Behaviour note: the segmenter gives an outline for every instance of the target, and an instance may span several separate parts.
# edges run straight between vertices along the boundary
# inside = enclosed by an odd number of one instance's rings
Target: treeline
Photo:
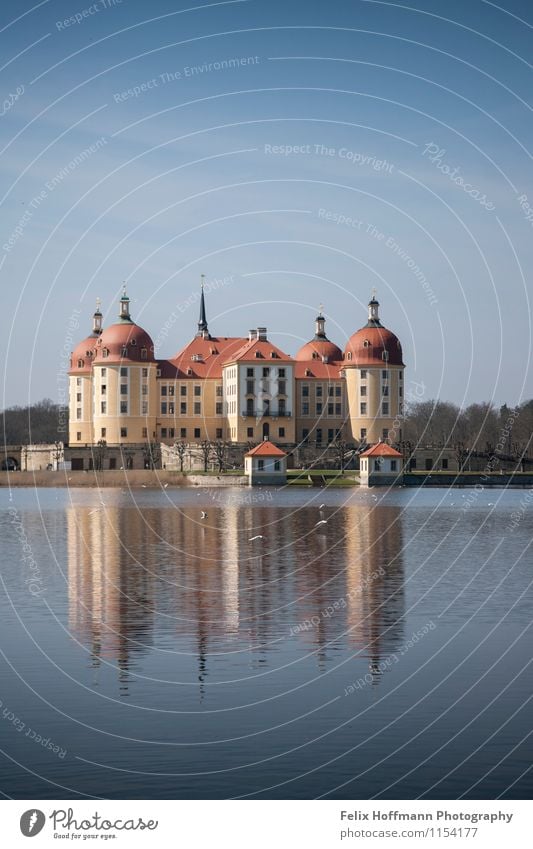
[[[489,403],[475,403],[463,409],[450,402],[429,400],[411,403],[406,410],[405,419],[402,423],[402,441],[421,446],[431,445],[437,447],[455,447],[459,453],[466,451],[501,455],[512,457],[533,456],[532,440],[533,434],[533,400],[528,401],[517,407],[512,408],[505,404],[498,409]]]
[[[0,436],[3,444],[11,445],[45,443],[52,443],[56,441],[68,441],[68,411],[56,404],[50,399],[44,399],[39,402],[30,406],[15,406],[5,409],[0,415]]]

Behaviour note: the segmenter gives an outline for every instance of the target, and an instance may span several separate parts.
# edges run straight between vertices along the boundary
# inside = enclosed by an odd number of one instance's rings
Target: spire
[[[132,323],[130,313],[130,300],[127,294],[126,289],[126,285],[124,282],[122,290],[122,296],[120,300],[120,307],[119,318],[124,322]]]
[[[197,336],[201,336],[205,338],[209,338],[208,323],[207,323],[205,302],[204,285],[205,276],[203,273],[201,276],[201,289],[200,312],[198,326],[198,331]]]
[[[102,321],[101,302],[100,298],[96,298],[96,309],[93,315],[93,336],[99,336],[102,332]]]
[[[379,307],[380,305],[376,298],[376,290],[374,287],[372,290],[372,296],[369,302],[368,306],[369,310],[368,315],[368,320],[367,327],[377,326],[377,327],[381,326],[381,322],[379,316]]]
[[[323,305],[320,303],[319,314],[316,319],[315,326],[315,339],[319,340],[322,339],[326,339],[325,326],[325,318],[323,315]]]

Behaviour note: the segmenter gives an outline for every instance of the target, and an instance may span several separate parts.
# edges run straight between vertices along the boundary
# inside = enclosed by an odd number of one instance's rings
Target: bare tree
[[[228,445],[227,442],[218,440],[212,444],[212,449],[213,455],[216,461],[219,473],[222,473],[227,464]]]
[[[204,468],[204,472],[207,472],[209,467],[209,462],[211,458],[212,450],[212,443],[208,440],[203,440],[200,444],[200,449],[203,460]]]
[[[339,465],[340,470],[342,475],[344,472],[346,463],[349,452],[348,446],[344,439],[343,439],[342,435],[338,435],[333,444],[334,453]]]
[[[180,442],[176,441],[173,447],[174,452],[177,454],[179,460],[180,466],[180,470],[183,474],[184,468],[184,461],[187,448],[186,444],[184,442]]]
[[[104,463],[107,451],[107,444],[106,440],[102,439],[93,447],[93,458],[94,468],[97,472],[103,469],[105,464]]]
[[[159,444],[154,442],[147,442],[143,450],[144,458],[144,464],[145,468],[152,469],[156,468],[161,459],[161,452]]]

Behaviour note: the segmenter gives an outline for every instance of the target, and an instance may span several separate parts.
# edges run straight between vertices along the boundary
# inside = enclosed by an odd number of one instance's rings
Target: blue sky
[[[244,1],[206,4],[99,0],[95,3],[47,1],[39,4],[3,2],[0,12],[3,99],[0,140],[2,333],[2,406],[58,396],[58,374],[71,316],[79,316],[78,339],[87,335],[96,297],[101,297],[106,323],[114,321],[122,281],[127,281],[134,318],[161,342],[157,354],[170,357],[195,334],[197,315],[196,294],[202,272],[212,285],[208,298],[210,330],[218,335],[244,335],[250,327],[267,324],[271,338],[291,354],[311,336],[318,305],[323,302],[330,336],[340,345],[365,322],[368,297],[376,287],[384,322],[402,338],[409,379],[424,386],[424,396],[466,403],[486,399],[513,404],[532,396],[530,277],[532,259],[533,187],[531,160],[531,46],[533,11],[529,2],[425,2],[415,6],[353,0],[332,3]],[[169,335],[160,332],[173,312],[178,316]]]

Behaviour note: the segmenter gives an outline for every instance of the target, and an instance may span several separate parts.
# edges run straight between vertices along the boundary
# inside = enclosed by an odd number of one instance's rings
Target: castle
[[[351,336],[343,351],[326,336],[326,321],[321,312],[316,319],[314,337],[292,357],[270,341],[265,327],[250,330],[247,338],[211,335],[207,322],[205,294],[202,286],[198,327],[194,338],[171,359],[156,359],[151,335],[134,322],[130,314],[130,302],[124,286],[117,322],[104,329],[99,305],[94,313],[92,333],[72,351],[69,375],[69,448],[89,448],[104,443],[130,453],[149,444],[220,442],[247,446],[267,439],[284,448],[311,444],[319,449],[341,439],[356,446],[400,441],[404,398],[404,365],[400,341],[380,321],[378,300],[371,296],[366,324]],[[73,456],[73,468],[84,468],[84,459]]]

